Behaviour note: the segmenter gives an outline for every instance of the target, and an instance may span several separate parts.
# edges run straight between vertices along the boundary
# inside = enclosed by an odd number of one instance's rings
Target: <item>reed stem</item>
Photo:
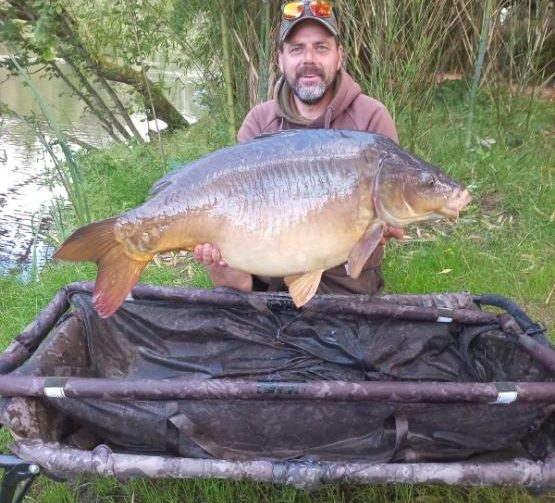
[[[229,30],[226,18],[224,4],[222,4],[220,19],[223,56],[223,69],[226,97],[226,112],[228,124],[228,132],[231,141],[236,137],[236,130],[234,102],[233,77]]]
[[[483,14],[481,31],[478,52],[474,68],[474,72],[469,97],[469,106],[467,118],[465,144],[464,145],[466,152],[470,148],[474,117],[474,111],[478,89],[480,84],[489,34],[490,24],[493,12],[493,0],[487,0],[486,3]]]

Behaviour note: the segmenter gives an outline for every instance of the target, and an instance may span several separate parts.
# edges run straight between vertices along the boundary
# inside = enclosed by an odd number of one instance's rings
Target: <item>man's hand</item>
[[[403,228],[391,227],[387,227],[384,232],[381,242],[384,244],[391,238],[395,238],[395,239],[399,240],[403,238],[405,233]]]
[[[252,291],[252,277],[250,274],[230,268],[227,263],[222,257],[219,249],[208,243],[196,245],[193,251],[193,258],[204,265],[212,282],[215,287],[227,287],[245,291]]]

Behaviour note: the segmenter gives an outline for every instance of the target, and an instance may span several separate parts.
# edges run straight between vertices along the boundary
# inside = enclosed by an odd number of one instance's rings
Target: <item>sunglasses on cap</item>
[[[297,19],[303,16],[306,6],[308,6],[312,15],[317,18],[330,18],[333,14],[333,4],[326,0],[313,0],[309,2],[297,1],[286,2],[282,7],[282,18],[289,21]]]

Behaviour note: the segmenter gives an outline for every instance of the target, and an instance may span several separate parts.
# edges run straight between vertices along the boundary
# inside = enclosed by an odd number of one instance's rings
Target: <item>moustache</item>
[[[296,72],[296,77],[297,79],[303,76],[308,75],[314,75],[318,76],[322,78],[325,78],[325,74],[323,70],[319,67],[314,65],[306,65],[302,67]]]

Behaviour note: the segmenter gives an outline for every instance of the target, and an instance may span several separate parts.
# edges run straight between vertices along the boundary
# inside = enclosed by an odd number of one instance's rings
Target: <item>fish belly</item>
[[[278,243],[264,239],[253,242],[250,236],[243,236],[239,235],[226,240],[220,247],[223,256],[232,268],[263,276],[286,276],[294,274],[299,274],[319,269],[329,269],[345,262],[350,251],[357,241],[352,239],[347,240],[325,239],[312,240],[304,238],[298,239],[292,234]]]
[[[308,214],[300,221],[292,221],[283,220],[279,223],[275,221],[277,213],[273,213],[270,219],[262,217],[256,229],[237,222],[230,222],[222,227],[225,231],[214,237],[213,242],[220,248],[222,255],[231,267],[257,275],[268,276],[284,276],[303,273],[319,269],[328,269],[345,262],[352,248],[361,237],[368,224],[359,220],[352,208],[328,207],[326,211]]]

